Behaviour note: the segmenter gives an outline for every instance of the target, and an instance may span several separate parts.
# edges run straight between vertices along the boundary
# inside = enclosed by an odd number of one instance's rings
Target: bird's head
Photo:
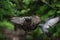
[[[25,21],[29,23],[30,21],[31,23],[31,18],[25,18]]]

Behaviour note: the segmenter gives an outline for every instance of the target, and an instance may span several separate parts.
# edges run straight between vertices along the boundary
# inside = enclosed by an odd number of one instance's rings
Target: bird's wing
[[[60,18],[58,17],[54,18],[53,18],[49,20],[44,24],[51,26],[52,26],[58,22]]]
[[[58,17],[54,18],[53,18],[49,20],[43,25],[42,24],[42,28],[44,32],[48,32],[48,29],[54,25],[58,22],[60,18]]]
[[[24,21],[25,20],[24,17],[13,17],[11,20],[12,22],[18,24],[22,24]]]

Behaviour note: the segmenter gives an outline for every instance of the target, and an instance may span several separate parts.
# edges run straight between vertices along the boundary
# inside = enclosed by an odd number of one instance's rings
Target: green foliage
[[[60,1],[55,3],[56,7],[59,7],[60,9]]]
[[[0,33],[0,40],[3,40],[4,37],[2,33]]]
[[[32,40],[34,38],[30,35],[27,35],[26,38],[26,40]]]
[[[46,11],[48,7],[46,5],[40,6],[40,8],[35,12],[40,14],[43,15],[44,15],[45,12],[46,15],[45,11]]]
[[[49,10],[48,13],[48,17],[50,15],[54,15],[56,11],[57,10]]]
[[[56,31],[53,35],[54,37],[58,37],[60,34],[60,23],[59,23],[54,27],[56,27]]]
[[[31,0],[23,0],[23,2],[27,5],[29,5]]]
[[[32,34],[34,36],[39,37],[41,35],[42,31],[39,27],[37,28],[35,28],[37,29],[33,31]]]
[[[6,28],[10,30],[13,30],[14,29],[14,25],[9,22],[5,20],[1,22],[0,23],[0,29],[2,27]]]
[[[17,10],[15,8],[16,5],[11,2],[8,0],[3,0],[5,1],[0,1],[0,15],[1,17],[0,18],[6,16],[15,16]]]
[[[0,21],[0,29],[1,27],[7,28],[7,29],[11,29],[11,30],[14,29],[14,25],[8,21],[10,17],[13,17],[13,16],[27,16],[27,15],[37,15],[37,14],[40,15],[41,20],[42,22],[45,21],[45,19],[49,18],[51,16],[57,15],[58,16],[59,15],[60,16],[60,1],[59,0],[51,0],[51,1],[50,0],[0,0],[0,19],[1,21]],[[49,31],[52,32],[54,37],[59,36],[60,34],[59,33],[60,33],[60,23],[56,24],[55,26],[53,26],[53,28]],[[32,35],[28,36],[28,40],[30,38],[32,39],[34,35],[34,36],[39,38],[41,37],[42,31],[41,28],[38,27],[38,28],[36,28],[36,30],[32,31]],[[46,36],[43,37],[48,38]],[[2,36],[0,36],[1,38]],[[1,35],[1,34],[0,35]]]

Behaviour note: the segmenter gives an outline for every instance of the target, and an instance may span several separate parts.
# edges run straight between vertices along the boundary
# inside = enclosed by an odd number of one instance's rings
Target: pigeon
[[[21,28],[25,31],[30,31],[36,29],[36,28],[40,22],[41,21],[39,16],[25,16],[23,17],[13,17],[11,18],[11,22],[16,25],[20,25],[19,26],[15,26],[15,29],[19,28],[20,29]]]
[[[60,17],[55,17],[50,19],[48,19],[44,24],[40,24],[38,25],[43,27],[42,28],[43,32],[48,33],[49,32],[49,28],[50,28],[55,25],[55,24],[59,22],[60,18]]]

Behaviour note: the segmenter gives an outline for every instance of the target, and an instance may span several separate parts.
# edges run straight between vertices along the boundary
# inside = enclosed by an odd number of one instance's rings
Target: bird
[[[41,24],[38,25],[41,26],[44,33],[49,33],[49,28],[53,28],[51,27],[53,26],[59,22],[60,21],[60,17],[59,16],[52,18],[48,19],[45,23]]]
[[[25,31],[31,31],[37,28],[37,27],[40,22],[41,21],[39,16],[24,16],[22,17],[12,17],[11,20],[12,23],[15,24],[15,29],[16,31],[19,27],[19,30],[21,28]],[[16,25],[17,25],[17,26],[16,27]]]
[[[42,29],[43,33],[41,34],[46,35],[49,37],[52,37],[53,33],[49,31],[50,28],[54,28],[53,25],[54,27],[56,23],[57,24],[59,21],[60,23],[60,17],[58,16],[56,17],[51,17],[46,19],[45,22],[46,23],[40,24],[39,23],[39,27]]]

